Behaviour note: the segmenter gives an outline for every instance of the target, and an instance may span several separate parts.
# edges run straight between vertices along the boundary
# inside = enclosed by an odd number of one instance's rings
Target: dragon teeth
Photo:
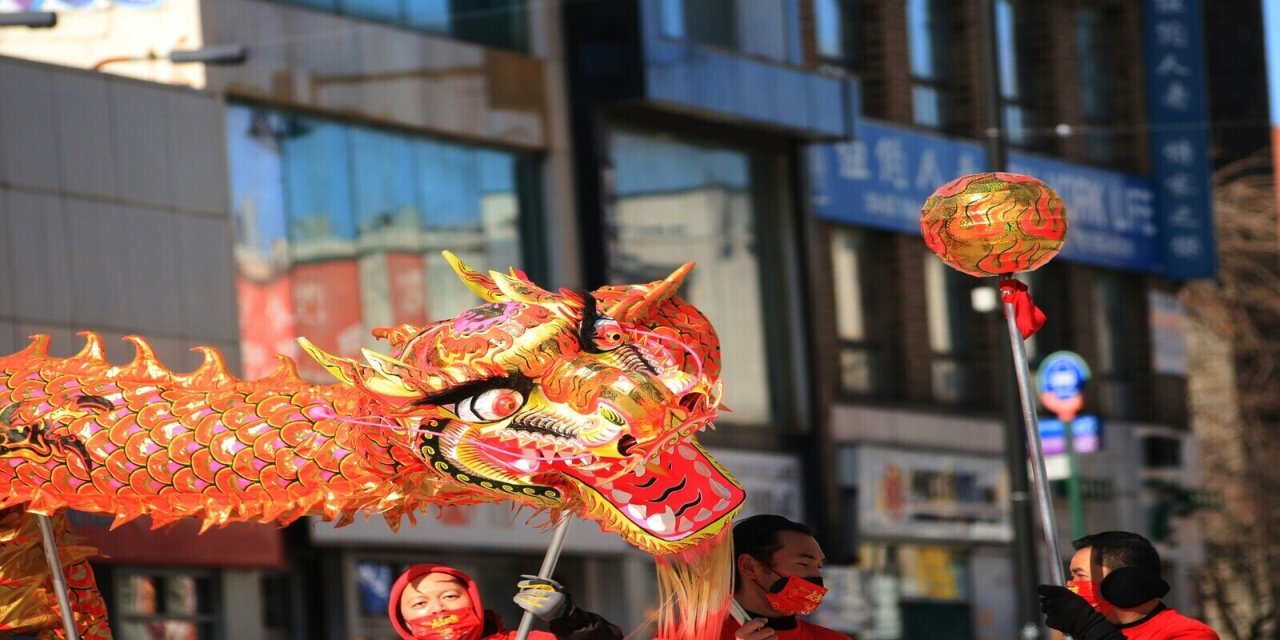
[[[645,520],[646,525],[653,531],[659,533],[667,533],[674,530],[675,520],[674,512],[668,507],[663,513],[650,516]]]

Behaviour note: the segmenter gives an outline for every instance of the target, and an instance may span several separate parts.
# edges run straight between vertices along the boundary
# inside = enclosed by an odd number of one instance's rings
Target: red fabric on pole
[[[1015,323],[1021,335],[1024,340],[1035,334],[1044,324],[1046,320],[1046,316],[1034,303],[1025,284],[1015,279],[1004,279],[999,282],[1002,301],[1013,304]]]

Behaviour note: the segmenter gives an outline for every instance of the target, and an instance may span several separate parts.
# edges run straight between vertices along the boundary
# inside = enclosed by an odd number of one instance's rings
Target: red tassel
[[[1046,316],[1034,303],[1025,284],[1015,279],[1005,279],[1000,281],[1001,296],[1004,303],[1013,305],[1015,322],[1021,335],[1024,340],[1035,334],[1045,324]]]

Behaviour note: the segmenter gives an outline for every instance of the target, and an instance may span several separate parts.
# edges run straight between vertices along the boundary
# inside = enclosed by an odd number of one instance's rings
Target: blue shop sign
[[[987,166],[985,150],[976,142],[946,138],[907,128],[861,119],[856,127],[856,138],[849,142],[810,146],[810,176],[815,215],[825,219],[918,235],[921,206],[937,187],[957,177],[981,171]],[[1154,188],[1149,180],[1141,177],[1013,152],[1010,156],[1010,170],[1038,177],[1059,192],[1068,210],[1070,229],[1060,259],[1118,269],[1157,272],[1159,260]]]
[[[1155,222],[1154,191],[1149,180],[1143,177],[1104,170],[1022,153],[1009,153],[1010,171],[1036,177],[1057,191],[1067,209],[1069,232],[1058,259],[1112,268],[1154,272],[1158,267],[1158,230]]]
[[[1214,277],[1216,273],[1216,249],[1214,241],[1211,194],[1209,120],[1202,25],[1203,9],[1199,0],[1146,0],[1144,4],[1145,28],[1145,59],[1148,113],[1151,132],[1149,137],[1158,208],[1162,213],[1160,242],[1163,256],[1162,274],[1171,279],[1182,280]]]
[[[982,171],[986,165],[986,151],[977,143],[946,138],[860,118],[855,127],[855,139],[845,143],[810,146],[810,171],[815,211],[819,217],[894,231],[920,234],[919,221],[923,204],[936,188],[958,177]]]

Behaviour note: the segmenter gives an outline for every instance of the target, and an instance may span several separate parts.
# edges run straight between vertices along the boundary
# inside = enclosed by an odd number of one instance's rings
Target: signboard
[[[858,447],[856,458],[856,475],[858,483],[859,530],[862,535],[956,541],[1006,542],[1013,538],[1008,506],[1008,487],[1005,466],[999,458],[970,455],[917,452],[869,446]]]
[[[1098,418],[1092,415],[1080,415],[1071,421],[1072,431],[1072,448],[1077,453],[1095,453],[1101,449],[1101,424]],[[1041,418],[1039,422],[1042,452],[1046,456],[1066,453],[1065,440],[1065,435],[1062,421],[1054,418]]]
[[[511,502],[442,508],[438,519],[433,508],[431,515],[419,516],[416,527],[404,520],[399,532],[393,532],[379,515],[367,519],[359,517],[350,525],[340,527],[316,517],[311,518],[312,539],[317,545],[338,546],[366,545],[370,546],[429,547],[514,550],[543,553],[551,541],[552,530],[534,527],[545,519],[534,518],[531,510],[515,508]],[[748,498],[738,519],[758,513],[775,513],[803,523],[801,467],[796,456],[771,453],[736,450],[709,450],[712,454],[743,486]],[[575,553],[624,553],[633,548],[615,534],[604,534],[595,522],[578,520],[569,528],[565,548]]]
[[[921,209],[928,197],[940,186],[960,176],[982,171],[986,165],[986,155],[981,145],[971,141],[948,138],[898,126],[858,119],[853,140],[837,144],[815,145],[810,146],[810,168],[813,205],[817,215],[822,218],[906,233],[919,234]]]
[[[815,212],[823,218],[918,235],[921,206],[937,187],[961,175],[982,171],[986,165],[986,151],[976,142],[942,137],[907,128],[863,120],[858,123],[854,140],[834,145],[812,145],[810,166]],[[1153,272],[1159,262],[1153,186],[1144,178],[1021,153],[1010,153],[1010,171],[1036,176],[1059,192],[1068,210],[1071,229],[1060,255],[1061,259],[1114,268]]]
[[[1189,356],[1187,342],[1187,328],[1185,308],[1176,296],[1165,292],[1152,290],[1148,292],[1149,323],[1152,348],[1152,368],[1154,373],[1160,374],[1187,376]]]
[[[1079,355],[1069,351],[1057,351],[1046,356],[1037,371],[1036,382],[1042,404],[1062,420],[1072,420],[1083,405],[1083,389],[1091,375],[1088,366]]]
[[[1103,267],[1153,272],[1158,264],[1158,232],[1155,217],[1155,195],[1150,181],[1139,176],[1104,170],[1022,153],[1009,153],[1010,171],[1037,177],[1058,192],[1067,210],[1069,230],[1058,259],[1091,264]]]
[[[975,141],[945,137],[920,130],[860,119],[855,128],[856,138],[842,143],[810,145],[809,175],[815,214],[822,219],[918,235],[921,207],[936,188],[957,177],[987,169],[986,151]],[[1155,182],[1147,177],[1111,171],[1015,151],[1009,155],[1009,170],[1035,176],[1059,192],[1067,209],[1071,228],[1059,259],[1110,268],[1155,273],[1166,270],[1173,278],[1197,267],[1177,263],[1186,255],[1173,250],[1194,245],[1213,245],[1210,228],[1183,219],[1198,220],[1201,212],[1199,201],[1170,209]],[[1169,163],[1182,163],[1189,158],[1184,142],[1167,149]],[[1169,181],[1170,176],[1158,172],[1163,190],[1180,189],[1185,176]],[[1200,161],[1196,151],[1190,159]]]
[[[256,568],[282,568],[286,567],[283,529],[275,524],[232,522],[223,527],[215,526],[200,534],[202,520],[184,519],[154,530],[150,518],[144,515],[110,530],[115,517],[68,510],[68,520],[72,534],[81,538],[84,545],[96,548],[103,557],[103,561],[111,564],[153,566]]]
[[[1204,62],[1203,9],[1200,0],[1145,0],[1143,4],[1146,79],[1150,144],[1157,205],[1162,214],[1160,239],[1163,255],[1162,274],[1168,278],[1182,280],[1213,277],[1217,273],[1211,204],[1209,116]]]

